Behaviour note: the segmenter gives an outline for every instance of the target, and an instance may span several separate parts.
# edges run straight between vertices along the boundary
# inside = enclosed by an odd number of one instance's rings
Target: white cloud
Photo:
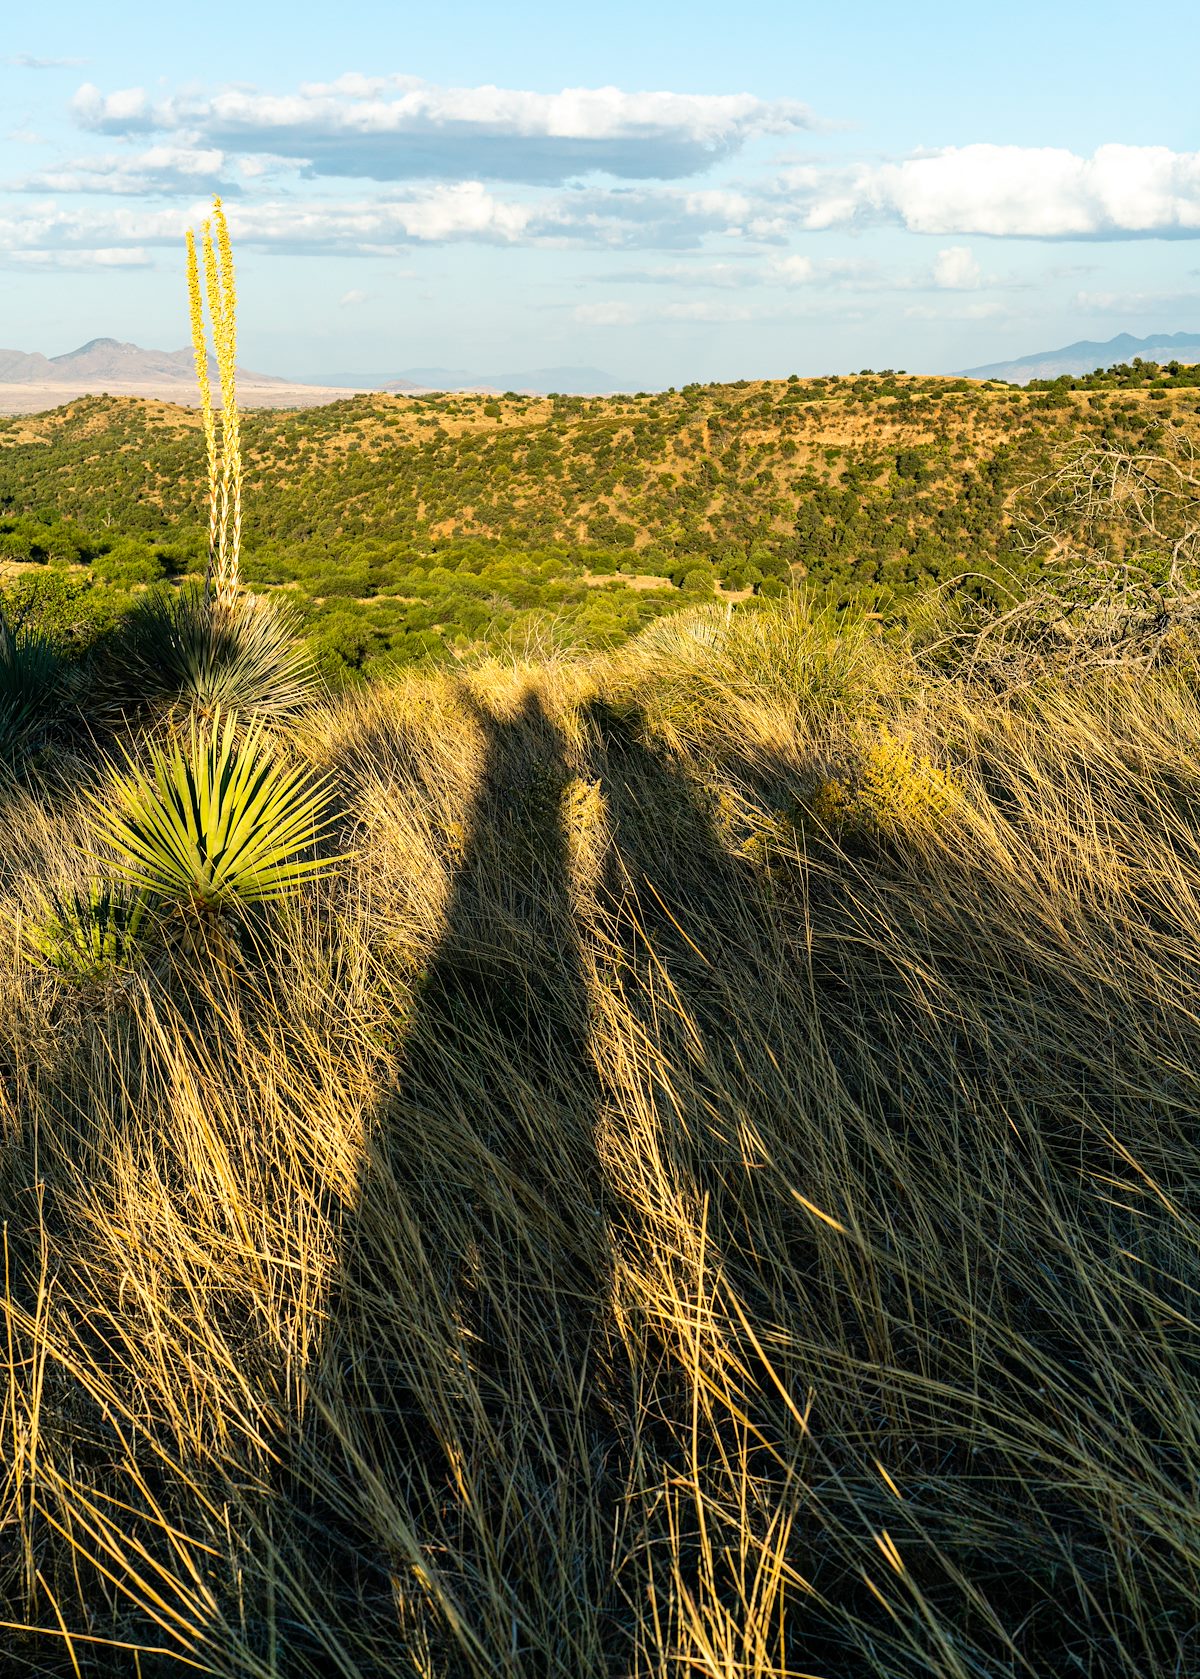
[[[397,246],[467,239],[504,244],[525,238],[537,213],[534,207],[497,198],[476,181],[438,186],[398,198],[363,201],[285,200],[229,207],[232,235],[240,244],[281,248],[299,252],[344,251],[391,255]],[[187,227],[197,225],[210,211],[205,201],[159,209],[142,204],[105,209],[64,207],[48,199],[7,217],[0,213],[0,249],[72,249],[180,243]]]
[[[864,167],[837,177],[811,166],[785,171],[782,181],[808,228],[821,229],[872,221],[897,222],[912,232],[1044,238],[1200,236],[1200,152],[1174,152],[1163,146],[1104,145],[1089,158],[1062,149],[976,144],[892,163]]]
[[[1158,291],[1104,290],[1081,290],[1074,295],[1071,306],[1080,312],[1126,316],[1147,311],[1162,311],[1184,308],[1194,311],[1200,302],[1200,293],[1195,290]]]
[[[725,261],[709,262],[680,261],[657,265],[652,268],[603,275],[605,283],[619,282],[636,284],[675,285],[687,287],[712,287],[729,290],[757,283],[759,278],[754,264],[744,261]]]
[[[807,285],[812,283],[817,274],[817,266],[811,258],[803,255],[795,254],[784,257],[777,258],[771,266],[771,277],[778,283],[789,285]]]
[[[938,253],[933,266],[933,283],[938,289],[953,290],[968,290],[978,288],[982,280],[982,270],[971,251],[966,246],[953,246],[942,250]]]
[[[867,288],[876,289],[889,283],[874,264],[856,260],[838,259],[816,259],[800,254],[774,257],[767,266],[764,276],[769,282],[786,286],[822,286],[839,285],[848,289]]]
[[[339,307],[359,307],[368,301],[370,295],[367,291],[360,289],[352,289],[345,292],[339,299]]]
[[[94,84],[85,83],[78,89],[71,102],[71,108],[77,122],[83,127],[101,132],[126,134],[160,128],[174,128],[180,125],[175,122],[162,122],[156,119],[150,98],[142,88],[123,89],[104,96]]]
[[[757,318],[756,312],[748,307],[717,299],[692,299],[652,305],[640,305],[622,301],[579,304],[573,311],[573,319],[584,326],[613,327],[658,323],[690,323],[723,324],[749,321]]]
[[[87,63],[87,59],[80,57],[39,57],[25,53],[4,56],[0,62],[12,67],[39,70],[78,68]]]
[[[189,194],[206,185],[229,192],[231,188],[222,179],[226,162],[224,153],[216,149],[163,144],[135,153],[78,158],[53,169],[42,171],[19,183],[19,190],[69,195],[85,193],[128,196]]]
[[[4,260],[21,268],[74,270],[94,268],[112,268],[123,269],[153,267],[152,258],[144,248],[133,246],[101,247],[79,250],[49,249],[33,249],[6,252]]]
[[[642,310],[637,305],[620,302],[597,302],[578,305],[573,311],[573,319],[581,325],[603,327],[632,325],[645,318]]]
[[[973,303],[920,304],[906,307],[903,312],[906,319],[928,321],[981,321],[1008,317],[1012,312],[1011,306],[997,301],[981,301]]]
[[[231,88],[206,97],[178,96],[156,101],[141,87],[105,93],[90,83],[79,88],[72,105],[77,123],[91,131],[127,135],[153,130],[194,132],[200,142],[237,152],[267,152],[300,160],[315,174],[388,180],[477,177],[551,184],[595,171],[631,178],[674,178],[700,172],[759,134],[786,134],[814,123],[808,108],[794,100],[764,101],[750,94],[700,95],[665,92],[626,92],[615,87],[567,89],[549,94],[494,87],[440,88],[408,78],[347,75],[329,83],[304,84],[295,92],[282,96]]]

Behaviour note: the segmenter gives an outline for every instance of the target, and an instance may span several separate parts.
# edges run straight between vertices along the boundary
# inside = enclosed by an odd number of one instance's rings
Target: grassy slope
[[[803,571],[841,593],[881,588],[895,595],[967,571],[1017,565],[1006,538],[1006,505],[1013,489],[1044,469],[1053,447],[1065,438],[1102,435],[1145,443],[1172,419],[1199,431],[1196,389],[1168,387],[1039,393],[941,379],[878,377],[697,387],[656,397],[600,399],[362,398],[299,414],[247,415],[247,574],[254,587],[289,587],[332,652],[352,667],[474,646],[491,633],[521,633],[538,613],[557,613],[570,640],[596,646],[634,630],[680,599],[667,585],[691,575],[691,589],[773,587]],[[46,417],[0,422],[0,514],[66,515],[92,529],[97,544],[115,532],[174,543],[171,564],[184,563],[201,530],[202,445],[195,413],[127,400],[88,398]],[[642,591],[602,581],[616,570],[659,577],[662,587]]]
[[[1196,1671],[1199,1568],[1196,1289],[1200,707],[1178,677],[1044,690],[1019,705],[926,672],[864,629],[834,637],[791,610],[677,618],[600,662],[483,669],[372,690],[311,717],[300,747],[334,775],[356,861],[281,923],[261,966],[190,960],[76,994],[3,946],[0,969],[8,1394],[0,1412],[0,1618],[47,1628],[14,1646],[36,1673],[135,1672],[129,1653],[61,1638],[61,1629],[171,1651],[138,1671],[174,1673],[184,1657],[219,1675],[767,1676],[1145,1675]],[[2,907],[16,919],[41,880],[83,871],[79,793],[68,779],[53,802],[10,790]]]

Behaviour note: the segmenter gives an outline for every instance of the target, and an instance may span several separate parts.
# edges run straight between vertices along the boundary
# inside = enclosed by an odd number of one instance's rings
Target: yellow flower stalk
[[[190,229],[186,232],[188,285],[192,339],[196,372],[200,391],[206,449],[209,507],[209,566],[211,570],[217,546],[217,488],[218,476],[216,430],[212,402],[199,271],[194,232]],[[207,223],[202,230],[207,235]]]
[[[187,231],[188,282],[194,356],[200,392],[207,454],[209,510],[209,552],[206,587],[219,605],[229,605],[238,593],[241,526],[242,466],[239,413],[236,386],[236,286],[231,244],[221,199],[213,198],[213,219],[201,226],[201,253],[198,259],[194,232]],[[221,397],[221,420],[219,444],[212,400],[204,309],[206,294]],[[200,272],[202,261],[204,273],[203,293]]]

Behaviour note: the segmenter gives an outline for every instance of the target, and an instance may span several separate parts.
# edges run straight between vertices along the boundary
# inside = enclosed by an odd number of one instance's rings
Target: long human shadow
[[[798,1133],[800,1116],[789,1112],[787,1062],[809,1040],[815,1017],[803,954],[756,870],[733,853],[720,828],[715,791],[687,771],[662,744],[652,741],[640,716],[595,701],[588,709],[583,775],[596,782],[603,795],[611,840],[601,892],[610,942],[620,953],[613,976],[632,1015],[654,1039],[666,1074],[675,1066],[683,1076],[671,1083],[671,1114],[657,1139],[697,1207],[703,1202],[714,1252],[761,1254],[766,1216],[743,1120],[783,1141]],[[795,775],[782,765],[760,770],[777,787],[795,783]],[[769,1305],[747,1272],[741,1284],[767,1313]],[[764,1045],[775,1060],[762,1060]]]
[[[630,1114],[627,1152],[652,1155],[659,1183],[618,1166],[628,1189],[611,1225],[631,1269],[677,1239],[691,1299],[663,1274],[664,1328],[647,1315],[645,1358],[660,1369],[661,1417],[643,1446],[644,1463],[658,1454],[669,1470],[689,1456],[699,1500],[706,1492],[745,1524],[725,1563],[713,1561],[698,1505],[678,1505],[670,1533],[650,1506],[643,1548],[661,1602],[718,1602],[732,1626],[742,1625],[747,1663],[755,1646],[738,1561],[738,1543],[772,1549],[772,1521],[788,1514],[787,1565],[870,1625],[874,1602],[855,1585],[811,1498],[795,1494],[810,1479],[845,1488],[839,1519],[860,1520],[882,1503],[850,1445],[842,1451],[835,1428],[817,1452],[786,1395],[820,1391],[828,1419],[842,1414],[851,1430],[878,1368],[878,1405],[905,1358],[921,1358],[881,1324],[883,1311],[899,1323],[906,1305],[821,1218],[858,1217],[877,1170],[872,1138],[906,1126],[888,1068],[874,1081],[855,1048],[838,1040],[869,1031],[868,1015],[885,1022],[897,999],[885,966],[852,938],[838,940],[837,861],[796,852],[786,870],[738,853],[715,785],[653,735],[637,712],[592,705],[583,775],[599,784],[611,835],[605,889],[612,982],[620,987],[629,1030],[654,1044],[656,1093],[646,1100],[627,1083],[611,1105]],[[867,1669],[852,1637],[802,1595],[795,1594],[771,1632],[779,1670],[851,1675]],[[769,810],[786,811],[804,784],[803,767],[747,750],[722,765],[722,774]],[[692,1316],[694,1341],[679,1345],[678,1321]]]
[[[1058,1671],[1088,1612],[1056,1590],[1051,1552],[1029,1543],[1019,1569],[987,1544],[988,1522],[1024,1533],[1054,1510],[1079,1558],[1104,1555],[1105,1529],[1059,1489],[1057,1467],[1038,1444],[1037,1428],[1058,1426],[1035,1383],[1006,1356],[1011,1343],[1076,1382],[1084,1418],[1089,1381],[1104,1381],[1105,1349],[1089,1345],[1086,1285],[1060,1279],[1062,1315],[1040,1314],[1030,1290],[1028,1255],[1006,1253],[1004,1181],[1006,1125],[987,1126],[991,1113],[1024,1115],[1048,1163],[1083,1147],[1071,1098],[1094,1100],[1083,1061],[1026,1085],[1022,1045],[1002,1036],[1006,958],[1054,997],[1051,952],[1040,974],[1017,936],[989,927],[1000,972],[980,960],[974,905],[996,905],[983,889],[987,862],[965,843],[933,854],[869,840],[846,848],[814,829],[780,868],[734,855],[714,793],[633,715],[594,705],[585,769],[603,791],[612,838],[607,884],[624,996],[677,1074],[664,1101],[655,1146],[705,1228],[712,1297],[736,1294],[757,1342],[730,1331],[742,1365],[732,1390],[767,1444],[803,1447],[775,1384],[816,1392],[825,1432],[816,1457],[796,1452],[850,1531],[875,1523],[911,1521],[907,1566],[929,1601],[1003,1665],[1007,1646],[943,1571],[936,1547],[986,1588],[999,1619],[1040,1671]],[[866,1671],[852,1625],[888,1632],[827,1529],[802,1511],[793,1526],[793,1566],[847,1610],[841,1623],[801,1608],[783,1638],[786,1664],[834,1675]],[[722,770],[782,816],[805,785],[801,767],[749,751]],[[910,1481],[924,1473],[930,1490],[901,1512],[863,1464],[891,1429],[902,1443]],[[718,1480],[738,1436],[711,1417],[693,1460]],[[969,1475],[978,1491],[979,1535],[947,1518],[948,1493]],[[702,1579],[700,1535],[680,1526],[670,1538],[685,1585]],[[922,1155],[945,1155],[944,1204],[915,1206],[914,1188],[939,1178],[918,1168]],[[986,1182],[996,1166],[996,1207],[983,1195],[957,1205],[956,1171]],[[1031,1418],[1026,1440],[1007,1449],[1004,1429],[1022,1411]],[[642,1210],[633,1200],[622,1236],[637,1253]],[[981,1299],[970,1337],[958,1327],[958,1301]],[[931,1244],[927,1268],[891,1254],[915,1255],[923,1238]],[[856,1257],[854,1231],[864,1230],[875,1253]],[[991,1012],[996,1044],[971,1032]],[[937,1007],[932,1022],[920,1014],[922,984]],[[848,1225],[832,1237],[823,1211]],[[764,1450],[763,1476],[778,1477]]]
[[[507,714],[495,712],[464,688],[462,698],[482,747],[482,771],[462,825],[462,841],[439,942],[415,988],[396,1082],[374,1119],[355,1204],[341,1229],[341,1256],[323,1341],[308,1382],[313,1396],[304,1439],[287,1468],[289,1502],[307,1524],[312,1596],[361,1604],[355,1673],[389,1675],[402,1666],[405,1602],[432,1599],[436,1613],[423,1619],[438,1672],[508,1671],[520,1652],[528,1670],[560,1675],[599,1671],[595,1608],[609,1587],[597,1570],[622,1480],[604,1469],[611,1431],[600,1364],[601,1306],[611,1291],[595,1146],[597,1085],[589,1048],[588,1000],[574,918],[564,801],[569,782],[563,737],[532,690]],[[312,1671],[321,1642],[312,1626],[293,1632],[297,1671]]]

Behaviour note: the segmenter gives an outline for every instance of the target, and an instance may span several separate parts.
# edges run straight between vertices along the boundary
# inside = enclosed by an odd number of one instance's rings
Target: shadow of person
[[[644,734],[640,719],[594,701],[585,717],[584,773],[603,793],[611,840],[600,904],[607,938],[619,954],[608,975],[630,1017],[653,1046],[659,1084],[669,1086],[671,1115],[657,1131],[655,1147],[671,1142],[680,1191],[697,1206],[705,1202],[714,1245],[753,1254],[763,1249],[763,1231],[752,1229],[757,1191],[750,1133],[758,1129],[777,1138],[792,1132],[781,1060],[812,1035],[812,997],[803,977],[808,970],[788,922],[764,890],[762,878],[723,841],[713,795]],[[615,1098],[618,1108],[634,1093],[629,1088]]]
[[[626,1297],[613,1310],[637,1323],[639,1361],[653,1372],[654,1417],[636,1419],[637,1555],[642,1605],[653,1604],[654,1642],[678,1650],[680,1666],[701,1666],[708,1639],[721,1646],[729,1671],[847,1671],[845,1642],[825,1629],[793,1583],[845,1574],[815,1524],[805,1488],[809,1473],[828,1474],[828,1463],[814,1463],[806,1422],[792,1399],[836,1373],[818,1365],[817,1334],[831,1256],[813,1207],[829,1205],[847,1140],[832,1136],[840,1115],[824,1058],[829,1006],[815,991],[799,881],[781,887],[729,844],[716,791],[648,732],[640,717],[594,702],[585,716],[582,772],[602,793],[611,844],[596,910],[608,1018],[592,1030],[604,1089],[602,1158],[613,1202],[609,1216],[615,1271]],[[858,1361],[878,1356],[869,1289],[858,1312],[851,1285],[840,1331]],[[785,786],[796,777],[788,764],[747,764],[764,786]],[[721,1548],[710,1541],[716,1511],[728,1523]],[[854,1253],[842,1263],[853,1286]]]
[[[1053,1067],[1038,1044],[1022,1045],[1011,976],[1036,973],[1039,1000],[1063,986],[1062,1017],[1093,1028],[1078,1000],[1070,1009],[1071,969],[1050,928],[1035,948],[1036,903],[1012,925],[997,918],[1010,883],[988,890],[986,853],[956,830],[936,848],[875,837],[850,853],[830,835],[795,833],[791,859],[738,857],[702,767],[681,762],[632,715],[592,705],[582,772],[602,789],[611,841],[601,917],[609,945],[610,1021],[592,1034],[602,1080],[616,1273],[639,1315],[645,1362],[654,1366],[661,1427],[641,1453],[644,1523],[645,1589],[690,1668],[681,1603],[705,1605],[709,1627],[731,1627],[727,1671],[918,1671],[937,1666],[916,1616],[894,1638],[859,1564],[883,1524],[909,1523],[905,1567],[944,1625],[967,1627],[982,1664],[1000,1670],[1012,1649],[1031,1670],[1058,1671],[1089,1623],[1062,1591],[1045,1536],[1059,1519],[1080,1556],[1103,1555],[1104,1525],[1061,1487],[1058,1457],[1040,1444],[1057,1424],[1047,1391],[1063,1394],[1075,1428],[1093,1414],[1079,1374],[1102,1393],[1113,1352],[1085,1271],[1054,1278],[1054,1305],[1038,1289],[1045,1250],[1012,1239],[1026,1205],[1041,1219],[1044,1188],[1074,1121],[1074,1176],[1084,1157],[1078,1111],[1109,1071],[1062,1044]],[[777,1572],[807,1582],[770,1626],[752,1664],[755,1595],[777,1542]],[[792,766],[749,758],[736,775],[774,800],[787,795]],[[739,1540],[716,1564],[706,1537],[722,1505]],[[887,1461],[926,1487],[901,1511],[886,1482]],[[996,1619],[977,1625],[958,1582],[984,1582]],[[1003,1531],[1023,1560],[1019,1569],[984,1536]],[[972,1518],[962,1522],[954,1498],[971,1477]],[[1107,1054],[1104,997],[1092,1019]],[[1108,1253],[1107,1210],[1091,1238]],[[624,1044],[643,1046],[637,1080]],[[810,1436],[804,1396],[813,1397],[816,1424]]]
[[[352,1641],[355,1674],[395,1673],[405,1637],[427,1642],[430,1672],[518,1670],[570,1676],[603,1670],[597,1609],[609,1587],[599,1573],[621,1483],[605,1469],[611,1434],[599,1342],[610,1264],[595,1156],[597,1085],[589,1050],[589,1006],[574,920],[565,802],[569,783],[563,737],[534,690],[495,710],[464,689],[463,699],[483,757],[440,939],[415,990],[397,1082],[374,1118],[355,1205],[341,1231],[342,1253],[322,1346],[309,1377],[309,1425],[288,1469],[290,1503],[306,1508],[314,1577],[303,1586],[309,1630],[296,1636],[294,1654],[312,1664],[322,1619]],[[346,1592],[362,1606],[355,1627],[345,1630]],[[321,1615],[322,1593],[344,1606]]]

